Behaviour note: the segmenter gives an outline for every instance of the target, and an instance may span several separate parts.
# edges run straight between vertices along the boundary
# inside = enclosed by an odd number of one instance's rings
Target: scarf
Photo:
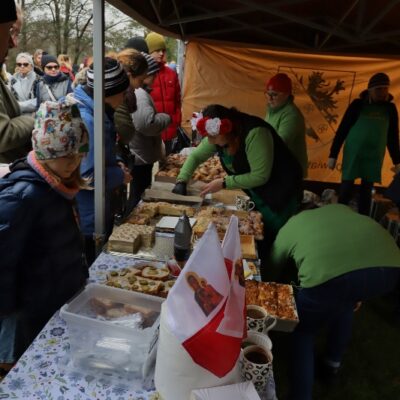
[[[63,197],[69,200],[72,200],[80,190],[78,187],[71,188],[66,186],[56,178],[47,171],[43,166],[37,159],[34,151],[30,151],[27,157],[27,160],[30,166],[52,187],[53,191],[54,190]]]

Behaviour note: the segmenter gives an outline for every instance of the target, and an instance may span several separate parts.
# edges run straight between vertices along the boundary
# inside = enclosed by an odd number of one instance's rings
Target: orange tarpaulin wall
[[[242,47],[234,44],[218,44],[207,42],[189,42],[186,49],[183,89],[183,112],[182,125],[190,131],[189,121],[193,111],[199,111],[208,104],[218,103],[229,107],[233,106],[244,112],[264,118],[266,114],[266,99],[264,95],[265,81],[278,72],[284,72],[289,75],[293,82],[295,101],[305,117],[307,128],[307,146],[309,162],[308,180],[339,182],[341,175],[341,153],[339,156],[336,170],[332,171],[325,167],[330,147],[336,130],[346,109],[352,100],[358,97],[361,91],[366,89],[369,78],[376,72],[386,72],[391,78],[390,92],[393,96],[396,106],[400,99],[400,62],[393,59],[321,55],[278,51],[261,48]],[[382,184],[387,185],[393,177],[391,170],[392,164],[390,157],[386,154],[382,176]]]

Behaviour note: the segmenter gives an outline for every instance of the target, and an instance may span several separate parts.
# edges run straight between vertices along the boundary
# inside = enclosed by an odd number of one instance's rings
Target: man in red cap
[[[284,73],[278,73],[267,81],[265,91],[265,95],[267,99],[268,105],[267,113],[265,119],[277,132],[282,139],[301,165],[303,173],[303,177],[307,177],[308,161],[305,134],[305,122],[302,113],[294,103],[294,99],[292,93],[292,83],[290,78]]]

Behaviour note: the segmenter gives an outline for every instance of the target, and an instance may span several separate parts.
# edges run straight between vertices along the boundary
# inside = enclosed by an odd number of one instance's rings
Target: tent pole
[[[94,237],[97,255],[101,252],[105,236],[105,186],[104,161],[105,157],[104,146],[104,13],[105,7],[104,0],[93,0],[93,53],[94,75],[94,162],[95,180],[94,184],[95,188],[94,194],[95,206],[95,228]]]

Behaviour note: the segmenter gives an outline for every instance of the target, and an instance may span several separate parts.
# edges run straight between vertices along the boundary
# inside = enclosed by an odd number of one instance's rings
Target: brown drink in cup
[[[251,351],[246,352],[244,356],[247,360],[255,364],[266,364],[270,361],[268,356],[264,349],[262,347],[258,346],[252,346],[252,347]]]

